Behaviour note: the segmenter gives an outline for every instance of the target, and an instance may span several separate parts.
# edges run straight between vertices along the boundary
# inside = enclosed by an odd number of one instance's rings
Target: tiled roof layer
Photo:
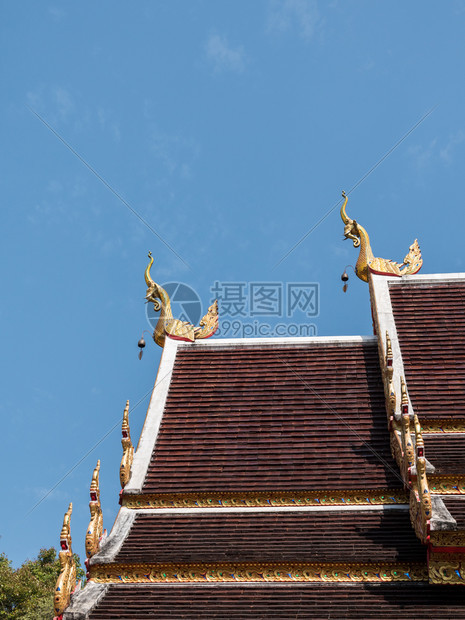
[[[317,489],[398,488],[402,485],[394,472],[398,470],[390,455],[383,390],[376,342],[363,343],[325,344],[298,346],[240,346],[223,349],[219,347],[185,347],[178,351],[170,389],[156,446],[143,488],[144,493],[225,490],[310,490]]]
[[[378,561],[426,561],[426,548],[419,541],[410,525],[409,510],[392,509],[373,511],[355,511],[342,509],[327,511],[228,513],[207,513],[178,515],[168,514],[139,514],[115,560],[117,562],[153,562],[290,561]]]
[[[402,285],[390,285],[390,294],[405,370],[409,393],[414,409],[420,417],[456,418],[465,416],[465,283],[442,284],[410,284],[403,282]]]
[[[465,474],[465,434],[460,433],[452,435],[424,435],[425,451],[426,456],[436,469],[435,474]]]
[[[463,589],[456,586],[433,586],[422,583],[394,584],[317,584],[293,585],[268,584],[264,586],[247,585],[191,586],[111,585],[107,594],[90,615],[90,620],[149,620],[217,618],[224,620],[255,618],[266,619],[272,618],[289,619],[330,618],[334,620],[370,619],[377,620],[455,620],[465,619],[465,607],[463,603]]]

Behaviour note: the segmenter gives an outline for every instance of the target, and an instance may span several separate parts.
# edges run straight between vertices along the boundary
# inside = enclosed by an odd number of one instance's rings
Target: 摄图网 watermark
[[[210,290],[212,295],[209,305],[216,299],[218,300],[220,326],[215,334],[219,336],[244,337],[317,336],[317,326],[308,320],[319,316],[320,308],[320,299],[319,282],[245,282],[241,281],[231,282],[222,282],[216,281]],[[197,326],[204,313],[201,300],[196,291],[186,283],[170,282],[163,285],[170,298],[173,317]],[[159,318],[159,313],[154,311],[152,304],[146,304],[147,321],[154,328]],[[289,319],[293,322],[278,321],[278,319]]]

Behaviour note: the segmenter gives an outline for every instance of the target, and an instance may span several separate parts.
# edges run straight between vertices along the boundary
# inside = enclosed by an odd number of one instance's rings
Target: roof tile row
[[[401,487],[390,453],[383,392],[376,342],[279,347],[181,348],[178,353],[158,438],[143,488],[143,493],[227,490],[297,490]]]

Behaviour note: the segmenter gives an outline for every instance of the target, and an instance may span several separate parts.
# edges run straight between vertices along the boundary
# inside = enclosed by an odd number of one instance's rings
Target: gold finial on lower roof
[[[121,441],[123,449],[123,454],[120,466],[120,481],[122,489],[126,485],[130,478],[131,469],[133,460],[134,450],[130,434],[130,429],[128,415],[129,417],[129,400],[128,400],[123,414],[122,431],[122,439]]]
[[[103,532],[103,518],[100,499],[99,481],[100,461],[98,459],[97,465],[93,472],[90,488],[90,499],[89,506],[91,518],[87,531],[85,541],[85,545],[87,558],[91,557],[98,552],[100,542]]]
[[[394,386],[393,381],[393,359],[392,346],[388,331],[386,331],[386,344],[385,365],[388,382],[388,403],[389,415],[393,416],[395,414],[396,406],[396,395]]]
[[[72,511],[72,503],[70,503],[67,511],[64,516],[62,529],[60,536],[60,550],[59,554],[60,572],[55,586],[54,609],[57,616],[61,615],[69,604],[71,594],[74,590],[76,586],[76,566],[72,550],[72,542],[71,537],[70,522]]]

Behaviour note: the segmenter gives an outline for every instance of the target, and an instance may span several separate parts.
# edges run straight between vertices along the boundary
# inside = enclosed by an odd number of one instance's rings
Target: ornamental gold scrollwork
[[[64,516],[60,539],[60,550],[59,554],[60,572],[55,586],[54,605],[54,610],[57,616],[61,615],[69,604],[71,595],[76,586],[76,565],[72,550],[72,542],[70,528],[70,522],[72,511],[72,503],[70,503],[67,511]]]
[[[352,490],[342,491],[278,492],[224,493],[150,494],[138,495],[122,494],[122,505],[127,508],[139,510],[148,509],[190,508],[251,507],[289,507],[308,506],[383,505],[396,504],[407,505],[409,500],[408,494],[401,489],[377,489],[376,491],[370,490]]]
[[[414,450],[411,436],[410,421],[410,416],[408,410],[408,399],[405,382],[403,377],[401,377],[401,432],[403,456],[403,462],[402,473],[405,480],[408,480],[410,468],[414,465]]]
[[[463,547],[465,553],[465,530],[458,530],[456,531],[435,531],[431,532],[430,537],[430,543],[435,547]]]
[[[390,439],[391,453],[394,459],[397,463],[400,469],[402,469],[403,463],[402,449],[400,433],[393,429],[390,434]]]
[[[384,582],[417,581],[426,582],[428,578],[427,564],[417,563],[281,563],[262,563],[155,564],[118,564],[94,565],[90,567],[90,579],[97,583],[153,583],[210,582]]]
[[[444,475],[428,474],[429,487],[431,494],[450,495],[465,495],[465,476],[455,475]]]
[[[421,256],[421,252],[417,240],[409,247],[409,251],[401,264],[387,259],[379,258],[374,257],[367,231],[354,220],[348,217],[346,210],[348,199],[344,192],[341,192],[344,200],[340,212],[341,218],[344,224],[344,237],[353,241],[354,247],[360,247],[359,255],[355,267],[355,273],[363,281],[368,282],[368,273],[390,276],[395,276],[399,277],[417,273],[420,269],[423,262]]]
[[[131,439],[129,421],[129,400],[128,400],[123,414],[122,431],[122,439],[121,441],[123,449],[123,454],[120,466],[120,484],[123,489],[128,482],[130,477],[134,454],[134,448]]]
[[[386,331],[386,347],[385,364],[387,380],[387,393],[388,416],[393,416],[396,411],[396,394],[393,381],[393,356],[391,340],[388,331]]]
[[[418,416],[414,413],[415,455],[416,479],[413,483],[410,498],[410,517],[417,536],[422,542],[426,544],[430,531],[430,521],[432,514],[432,503],[426,470],[425,448]]]
[[[147,303],[153,303],[153,307],[156,312],[160,311],[160,315],[153,334],[153,339],[159,346],[163,347],[167,336],[177,340],[192,342],[199,339],[205,339],[211,337],[216,331],[218,327],[218,305],[216,300],[209,308],[207,314],[202,318],[198,327],[196,327],[188,322],[173,318],[170,298],[165,289],[153,281],[150,272],[153,262],[153,258],[150,251],[148,255],[150,260],[145,272],[145,281],[147,285],[146,297]]]
[[[426,544],[429,531],[429,521],[425,521],[423,514],[418,488],[414,485],[410,494],[410,521],[415,532],[420,541]]]
[[[429,579],[430,583],[437,584],[465,585],[465,556],[463,556],[461,561],[451,557],[448,559],[436,558],[433,553],[429,561]]]
[[[414,414],[414,423],[416,450],[416,465],[418,490],[421,507],[422,519],[426,530],[427,526],[432,514],[432,504],[426,471],[426,461],[424,451],[424,443],[417,414]]]
[[[103,533],[103,518],[100,498],[99,481],[100,461],[99,459],[93,473],[90,489],[90,499],[89,506],[91,515],[91,519],[87,531],[85,541],[85,546],[87,558],[91,558],[94,554],[98,552],[101,538]]]
[[[443,419],[429,420],[420,419],[423,434],[450,433],[465,433],[465,420],[458,420],[447,418]]]

